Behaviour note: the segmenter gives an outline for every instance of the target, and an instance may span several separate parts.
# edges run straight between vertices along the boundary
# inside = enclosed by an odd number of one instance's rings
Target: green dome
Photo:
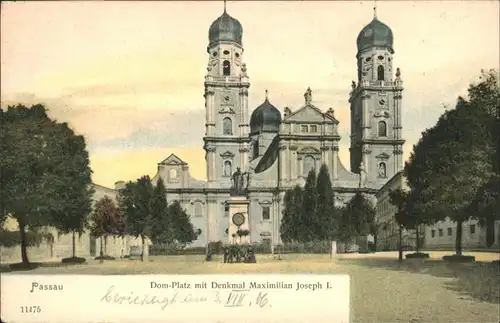
[[[393,34],[391,30],[387,25],[380,21],[375,17],[371,22],[362,29],[357,38],[357,43],[358,53],[364,50],[374,46],[379,47],[385,47],[390,49],[391,53],[393,53]]]
[[[251,116],[250,123],[250,127],[251,133],[264,132],[279,132],[279,128],[282,120],[280,111],[269,102],[267,98],[259,107],[254,110]]]
[[[224,13],[211,24],[209,31],[209,46],[221,41],[234,42],[242,46],[242,35],[243,31],[241,23],[237,20],[229,15],[225,10]]]

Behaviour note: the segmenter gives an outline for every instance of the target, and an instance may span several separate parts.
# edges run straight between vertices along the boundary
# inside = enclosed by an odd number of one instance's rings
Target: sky
[[[110,187],[117,181],[134,180],[143,175],[154,176],[159,162],[174,153],[190,165],[191,176],[200,179],[206,179],[203,142],[205,118],[204,105],[204,78],[208,61],[208,30],[212,22],[223,13],[223,1],[141,2],[77,2],[1,2],[1,105],[43,103],[48,107],[50,116],[62,122],[68,122],[75,132],[85,136],[95,183]],[[282,111],[286,105],[293,110],[301,107],[305,90],[311,86],[314,105],[325,111],[332,106],[340,123],[340,157],[345,166],[349,165],[349,110],[348,97],[352,80],[356,79],[356,38],[361,29],[372,20],[374,1],[280,1],[243,2],[227,1],[228,14],[240,21],[243,27],[244,60],[250,80],[249,101],[250,112],[265,100],[265,89],[269,90],[269,100]],[[499,1],[377,1],[377,17],[392,29],[394,36],[394,67],[400,67],[405,89],[403,93],[403,120],[404,155],[406,159],[424,130],[434,125],[444,109],[453,107],[459,95],[465,95],[469,84],[478,78],[481,69],[499,68]]]

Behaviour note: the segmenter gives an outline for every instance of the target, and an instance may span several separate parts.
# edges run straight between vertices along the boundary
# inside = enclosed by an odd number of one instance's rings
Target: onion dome
[[[267,89],[266,92],[266,98],[264,102],[258,107],[254,110],[251,116],[250,121],[250,133],[267,132],[279,132],[280,125],[282,120],[280,111],[270,103],[267,97]]]
[[[241,23],[236,19],[232,17],[224,10],[223,14],[212,23],[209,30],[209,47],[218,42],[233,42],[238,44],[242,47],[242,37],[243,29]]]
[[[384,47],[388,48],[393,54],[393,34],[390,28],[385,24],[375,17],[372,21],[362,29],[357,38],[357,43],[358,53],[362,51],[371,47]]]

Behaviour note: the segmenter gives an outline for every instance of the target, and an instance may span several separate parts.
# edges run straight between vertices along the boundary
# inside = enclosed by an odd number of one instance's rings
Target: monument
[[[247,172],[242,172],[239,166],[232,176],[232,184],[230,190],[230,199],[226,201],[229,209],[229,219],[228,234],[230,237],[232,243],[237,244],[246,244],[250,243],[249,225],[248,216],[248,210],[249,202],[247,194],[248,193],[249,173]]]

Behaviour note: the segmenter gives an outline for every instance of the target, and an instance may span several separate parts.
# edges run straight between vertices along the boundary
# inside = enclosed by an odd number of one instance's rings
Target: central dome
[[[393,53],[393,34],[391,30],[387,25],[380,21],[375,17],[371,22],[362,29],[357,38],[358,53],[364,50],[374,46],[381,47],[385,47],[390,49],[391,53]]]
[[[209,31],[209,46],[221,41],[233,42],[238,44],[242,47],[242,37],[243,29],[241,23],[236,19],[232,17],[224,10],[224,13],[211,24]]]
[[[267,98],[259,107],[254,110],[251,116],[250,123],[250,129],[251,133],[264,132],[279,132],[279,128],[282,120],[280,111],[269,102]]]

